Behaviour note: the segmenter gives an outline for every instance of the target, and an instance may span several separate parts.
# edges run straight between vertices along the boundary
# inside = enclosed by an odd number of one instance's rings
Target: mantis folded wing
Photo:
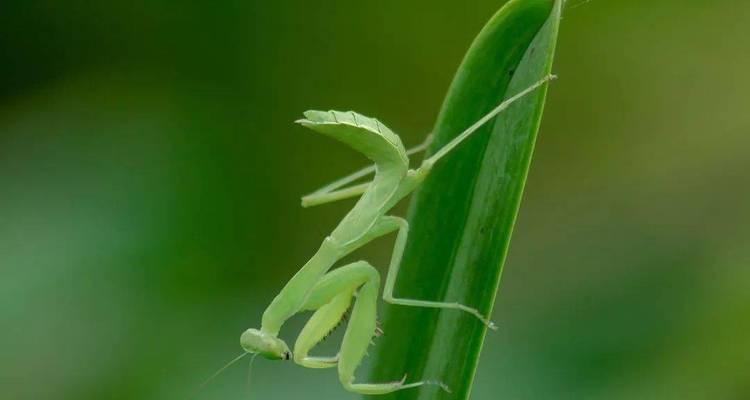
[[[297,123],[347,144],[373,161],[374,165],[353,173],[303,197],[302,204],[307,207],[358,196],[359,200],[329,236],[325,238],[317,252],[289,281],[263,313],[261,329],[248,329],[241,335],[240,344],[246,352],[259,354],[270,359],[293,359],[295,363],[308,368],[337,367],[340,381],[346,390],[363,394],[383,394],[428,384],[436,384],[447,390],[443,383],[430,381],[405,382],[406,377],[392,382],[372,383],[354,383],[355,371],[365,355],[372,338],[377,333],[376,320],[377,302],[381,278],[376,269],[366,261],[362,260],[330,270],[340,259],[373,240],[393,232],[397,235],[383,290],[383,301],[408,306],[459,310],[474,316],[482,323],[494,329],[494,325],[474,308],[463,304],[394,297],[393,292],[408,234],[408,222],[402,218],[385,214],[400,200],[416,189],[428,176],[433,165],[511,104],[555,78],[549,75],[503,102],[421,163],[417,169],[409,169],[409,155],[424,149],[429,141],[409,151],[405,150],[400,138],[381,122],[354,112],[324,111],[307,111]],[[329,357],[309,357],[310,350],[319,343],[339,324],[351,307],[351,313],[339,353]],[[302,311],[315,311],[296,339],[293,354],[278,334],[287,319]],[[374,172],[372,181],[341,188]]]

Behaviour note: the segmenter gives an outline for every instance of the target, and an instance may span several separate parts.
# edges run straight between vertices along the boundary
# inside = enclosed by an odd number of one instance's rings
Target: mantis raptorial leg
[[[339,260],[374,239],[393,232],[398,232],[383,291],[383,301],[398,305],[460,310],[470,314],[489,327],[494,328],[493,324],[477,310],[463,304],[393,297],[393,291],[408,233],[408,223],[404,219],[386,214],[400,200],[416,189],[429,174],[433,166],[478,129],[520,98],[529,94],[554,78],[549,75],[499,105],[422,162],[417,169],[409,169],[408,154],[397,135],[379,121],[353,112],[323,111],[307,111],[298,123],[315,131],[343,142],[372,160],[374,165],[344,177],[303,198],[303,206],[311,206],[357,196],[361,197],[312,257],[288,282],[263,313],[261,329],[248,329],[241,335],[240,342],[245,352],[259,354],[270,359],[293,359],[295,363],[308,368],[337,367],[340,381],[346,390],[364,394],[383,394],[427,384],[435,384],[447,389],[442,383],[430,381],[405,382],[406,377],[396,381],[379,383],[354,383],[354,375],[376,331],[376,314],[380,277],[376,269],[364,260],[329,271]],[[351,315],[338,354],[330,357],[310,357],[308,352],[326,337],[340,322],[351,306]],[[296,339],[293,356],[285,342],[278,337],[278,333],[288,318],[302,311],[315,311]],[[372,181],[339,189],[374,172]],[[415,152],[425,148],[424,144],[417,147]]]

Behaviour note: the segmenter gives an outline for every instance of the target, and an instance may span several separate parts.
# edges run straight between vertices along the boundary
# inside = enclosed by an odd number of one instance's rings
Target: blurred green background
[[[364,164],[358,154],[292,124],[308,108],[353,109],[386,121],[409,145],[418,143],[430,129],[455,69],[473,37],[503,2],[486,0],[468,2],[426,1],[285,1],[166,2],[4,1],[0,10],[0,399],[178,399],[190,396],[201,381],[239,352],[239,333],[259,324],[262,309],[310,254],[352,203],[301,210],[298,196]],[[561,78],[553,84],[493,319],[502,327],[487,337],[474,389],[474,399],[750,399],[750,114],[748,110],[750,55],[750,3],[736,0],[570,0],[564,15],[555,69]],[[335,371],[305,370],[291,364],[258,360],[253,371],[252,394],[259,399],[354,399],[339,387]],[[196,397],[200,399],[247,399],[245,365],[232,368]],[[361,253],[382,267],[389,258],[392,239],[378,241]],[[291,342],[303,319],[297,318],[281,335]]]

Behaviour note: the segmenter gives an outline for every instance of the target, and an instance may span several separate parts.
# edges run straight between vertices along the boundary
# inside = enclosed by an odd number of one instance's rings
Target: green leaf
[[[438,163],[430,176],[412,199],[408,217],[411,229],[395,291],[395,297],[457,302],[476,308],[485,315],[491,314],[509,242],[519,206],[542,113],[546,90],[546,86],[516,103]],[[445,100],[434,130],[435,139],[429,150],[433,153],[503,100],[531,85],[550,72],[560,20],[562,0],[512,0],[499,10],[475,39],[458,70]],[[374,365],[369,381],[376,382],[399,380],[407,373],[407,382],[421,379],[443,381],[453,393],[442,392],[436,385],[396,392],[378,399],[468,399],[486,329],[475,317],[459,311],[386,306],[383,328],[385,334],[373,349]]]

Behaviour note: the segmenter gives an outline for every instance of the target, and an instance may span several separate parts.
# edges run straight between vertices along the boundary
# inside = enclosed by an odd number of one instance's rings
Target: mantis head
[[[284,341],[273,335],[252,328],[247,330],[241,335],[240,342],[241,346],[246,352],[259,354],[268,359],[277,360],[290,360],[292,355],[288,347]]]

